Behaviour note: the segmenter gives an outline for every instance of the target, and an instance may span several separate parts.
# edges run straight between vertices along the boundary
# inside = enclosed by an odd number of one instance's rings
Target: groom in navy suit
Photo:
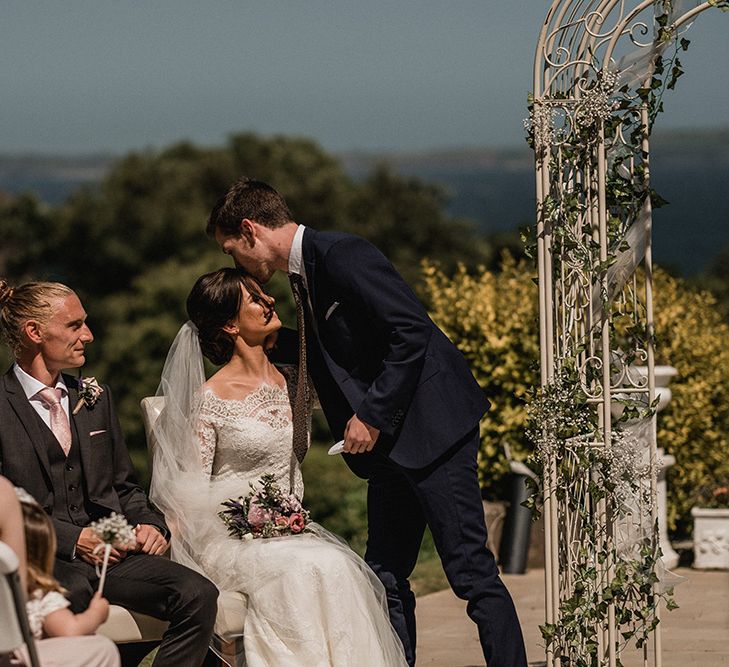
[[[486,547],[487,536],[477,475],[478,423],[490,405],[474,379],[463,356],[430,319],[426,311],[391,263],[371,243],[351,234],[318,231],[296,224],[283,198],[266,183],[244,178],[235,183],[212,209],[206,231],[237,264],[265,284],[277,269],[302,279],[308,370],[335,440],[344,439],[345,461],[355,473],[368,480],[368,538],[365,558],[386,588],[392,624],[402,640],[409,665],[416,663],[415,598],[407,581],[415,566],[426,524],[430,529],[453,592],[468,602],[467,612],[477,626],[488,667],[526,666],[526,657],[520,626],[511,597],[499,576],[493,555]],[[291,340],[282,332],[277,345],[282,356],[291,356]]]

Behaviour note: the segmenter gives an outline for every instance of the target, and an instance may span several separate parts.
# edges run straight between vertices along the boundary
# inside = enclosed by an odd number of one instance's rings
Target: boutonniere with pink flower
[[[304,532],[309,521],[309,512],[303,508],[298,498],[292,494],[287,494],[281,491],[272,474],[266,474],[259,480],[260,488],[251,483],[251,492],[246,496],[227,500],[221,504],[227,508],[218,514],[227,527],[230,536],[243,540],[294,535]]]
[[[90,409],[95,404],[104,390],[99,384],[95,377],[79,377],[77,380],[78,393],[79,399],[73,410],[74,416],[78,413],[83,405]]]

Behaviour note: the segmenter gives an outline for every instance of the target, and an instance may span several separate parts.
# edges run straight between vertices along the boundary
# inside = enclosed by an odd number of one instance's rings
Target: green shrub
[[[426,291],[432,318],[465,355],[477,380],[494,405],[481,422],[482,441],[479,456],[479,476],[484,495],[490,498],[502,497],[508,467],[502,445],[509,445],[516,459],[525,459],[531,451],[525,436],[526,413],[524,401],[531,385],[540,383],[536,365],[539,355],[537,312],[537,291],[532,281],[532,266],[505,256],[500,273],[483,272],[473,276],[461,267],[452,278],[431,264],[425,265]],[[676,464],[668,471],[668,527],[677,538],[687,537],[691,530],[690,508],[695,502],[697,489],[710,487],[729,477],[729,328],[710,293],[692,288],[684,281],[656,268],[654,275],[655,325],[657,336],[657,362],[673,365],[679,372],[670,385],[673,396],[671,403],[658,417],[658,445],[676,457]]]
[[[695,502],[696,490],[710,486],[720,479],[729,477],[729,326],[723,321],[715,299],[709,292],[692,289],[685,281],[669,276],[666,272],[657,270],[655,274],[655,315],[658,344],[657,356],[660,362],[674,366],[679,374],[671,381],[672,400],[665,410],[658,415],[657,445],[676,457],[676,464],[668,470],[668,513],[669,529],[679,537],[688,537],[691,531],[690,509]]]
[[[305,484],[304,504],[311,513],[312,519],[346,540],[357,553],[363,555],[365,551],[367,532],[366,482],[353,474],[346,465],[341,456],[328,456],[327,446],[313,445],[306,456],[302,468]]]
[[[503,447],[508,444],[515,459],[525,460],[531,451],[525,435],[526,420],[525,401],[530,388],[539,382],[538,368],[539,350],[537,315],[537,290],[532,280],[533,270],[526,261],[517,262],[508,254],[503,254],[501,271],[495,273],[484,271],[474,276],[461,266],[451,278],[433,264],[425,264],[425,289],[432,319],[457,346],[467,359],[474,375],[493,405],[481,422],[481,446],[479,454],[479,479],[485,497],[492,500],[505,497],[505,481],[509,469]]]

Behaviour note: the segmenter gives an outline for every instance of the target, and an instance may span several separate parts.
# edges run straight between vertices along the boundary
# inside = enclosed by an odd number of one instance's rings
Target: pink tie
[[[68,418],[62,407],[61,402],[62,390],[57,388],[45,388],[37,393],[49,409],[51,429],[67,457],[70,450],[72,438]]]

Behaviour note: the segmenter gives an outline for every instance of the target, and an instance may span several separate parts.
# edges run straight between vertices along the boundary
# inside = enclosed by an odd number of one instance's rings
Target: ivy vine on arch
[[[536,162],[537,224],[528,248],[537,262],[539,277],[541,383],[530,406],[530,434],[535,444],[535,464],[541,468],[546,550],[546,622],[542,628],[550,667],[556,663],[573,666],[620,665],[623,652],[634,643],[641,652],[645,664],[661,665],[660,625],[661,599],[672,605],[668,576],[663,576],[657,530],[654,349],[651,235],[652,210],[665,203],[650,185],[650,135],[666,90],[672,89],[683,72],[680,57],[690,44],[685,34],[692,20],[708,8],[729,11],[729,0],[642,0],[554,0],[538,40],[529,119],[525,122]]]

